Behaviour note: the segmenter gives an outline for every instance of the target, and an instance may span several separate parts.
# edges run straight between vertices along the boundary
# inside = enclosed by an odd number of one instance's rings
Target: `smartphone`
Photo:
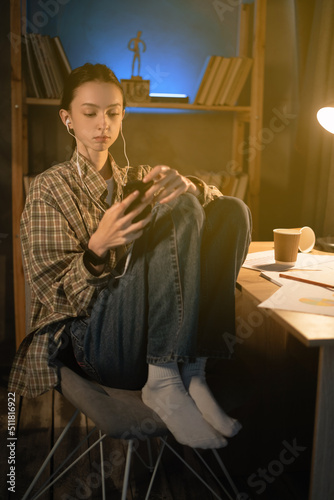
[[[153,181],[145,183],[140,180],[135,180],[131,181],[128,181],[123,190],[124,194],[124,198],[125,198],[137,189],[141,193],[130,205],[126,210],[124,214],[128,214],[136,208],[140,202],[142,197],[147,190],[153,185]],[[137,222],[145,218],[149,214],[151,210],[151,205],[146,206],[141,213],[133,219],[133,222]]]

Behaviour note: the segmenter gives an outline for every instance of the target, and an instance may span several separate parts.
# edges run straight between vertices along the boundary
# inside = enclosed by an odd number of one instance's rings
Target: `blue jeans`
[[[198,356],[229,358],[230,353],[224,341],[224,333],[235,334],[235,290],[236,278],[249,248],[251,229],[251,217],[248,207],[237,198],[225,197],[216,199],[204,208],[193,195],[185,194],[170,203],[154,207],[152,220],[141,238],[134,242],[132,256],[126,274],[120,280],[111,275],[108,287],[100,293],[93,307],[91,317],[75,319],[71,325],[71,334],[75,357],[84,371],[104,385],[126,389],[140,389],[147,381],[147,363],[164,363],[174,360],[180,362],[194,359]],[[124,258],[113,274],[121,274],[124,263]]]

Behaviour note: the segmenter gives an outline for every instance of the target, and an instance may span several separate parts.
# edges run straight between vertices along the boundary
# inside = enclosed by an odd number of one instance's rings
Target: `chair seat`
[[[61,391],[65,398],[94,422],[97,427],[104,433],[114,438],[127,439],[142,439],[145,437],[163,436],[168,434],[168,430],[166,426],[159,416],[142,402],[141,395],[141,391],[135,391],[116,389],[107,387],[86,379],[82,377],[66,366],[62,366],[60,370],[61,376]]]

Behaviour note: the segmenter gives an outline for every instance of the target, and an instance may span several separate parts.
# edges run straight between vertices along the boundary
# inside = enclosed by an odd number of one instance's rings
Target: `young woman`
[[[142,389],[143,402],[156,411],[179,442],[193,447],[218,448],[227,444],[226,438],[236,434],[241,426],[218,406],[205,382],[205,364],[208,356],[230,358],[229,345],[224,342],[225,334],[234,335],[234,295],[236,278],[249,246],[251,224],[249,210],[241,200],[224,196],[198,179],[182,176],[175,170],[163,165],[119,168],[108,151],[122,131],[125,103],[122,87],[112,71],[104,65],[85,64],[71,72],[65,87],[59,116],[76,142],[76,148],[70,161],[51,167],[36,178],[30,190],[22,217],[21,232],[25,274],[31,291],[31,330],[18,351],[11,374],[10,389],[31,398],[59,384],[57,360],[65,351],[68,337],[77,363],[85,373],[102,384],[125,389]],[[148,189],[142,194],[137,190],[125,198],[124,187],[127,181],[141,179]]]

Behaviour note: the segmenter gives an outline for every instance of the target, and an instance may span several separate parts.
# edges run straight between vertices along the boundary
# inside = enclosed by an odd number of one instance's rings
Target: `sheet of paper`
[[[323,267],[321,270],[317,269],[306,269],[302,271],[293,270],[280,273],[280,277],[285,283],[287,279],[292,279],[294,278],[311,282],[314,282],[310,284],[320,283],[318,284],[326,286],[333,288],[334,286],[334,270],[329,269],[328,267],[326,271]]]
[[[286,310],[325,315],[334,316],[334,291],[319,286],[298,282],[278,276],[281,274],[287,274],[302,277],[315,281],[322,281],[326,279],[330,284],[334,279],[334,255],[318,255],[298,253],[297,260],[295,266],[291,268],[286,267],[275,263],[274,256],[274,249],[269,251],[252,253],[248,255],[243,267],[257,270],[261,272],[261,276],[277,284],[280,288],[268,299],[260,304],[259,307]]]
[[[278,289],[270,298],[260,304],[259,307],[274,309],[294,311],[300,312],[334,316],[334,292],[318,286],[299,283],[299,282],[288,280],[284,280],[290,284],[285,284]]]
[[[278,272],[274,271],[265,271],[260,273],[260,276],[267,279],[272,282],[279,286],[284,286],[282,285],[288,284],[288,278],[282,276],[288,276],[295,277],[312,281],[316,282],[320,284],[327,284],[331,287],[334,287],[334,271],[332,266],[322,265],[320,269],[316,267],[314,268],[308,268],[304,270],[300,270],[292,269]]]
[[[304,253],[298,253],[297,260],[293,268],[289,268],[283,265],[275,263],[274,254],[274,250],[269,250],[269,251],[249,253],[243,265],[243,267],[261,271],[276,272],[283,272],[289,269],[296,269],[314,268],[316,267],[321,269],[326,264],[326,268],[330,265],[334,270],[334,255],[316,255]]]

